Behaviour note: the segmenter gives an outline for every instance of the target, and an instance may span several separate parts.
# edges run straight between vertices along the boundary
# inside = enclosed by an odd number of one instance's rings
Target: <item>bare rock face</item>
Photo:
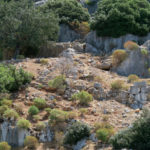
[[[135,74],[139,76],[140,77],[144,77],[146,78],[150,76],[148,69],[150,65],[150,56],[149,52],[146,56],[141,53],[141,50],[136,50],[138,51],[130,51],[128,54],[128,56],[126,60],[121,63],[118,67],[114,69],[114,71],[121,75],[127,76],[131,74]]]
[[[80,39],[80,34],[77,33],[73,30],[67,25],[63,24],[61,24],[60,27],[59,36],[58,40],[60,41],[58,42],[73,42],[75,40]]]
[[[150,40],[150,34],[146,35],[148,36],[142,37],[137,36],[129,34],[128,34],[124,36],[118,37],[120,38],[104,37],[99,37],[97,36],[95,31],[90,32],[88,35],[87,35],[85,39],[87,43],[93,46],[99,53],[99,54],[103,54],[110,53],[114,50],[116,49],[120,49],[124,47],[123,46],[125,42],[131,40],[129,41],[134,41],[141,44],[148,40],[149,38]]]
[[[35,136],[39,139],[40,142],[51,142],[52,140],[53,135],[47,123],[46,126],[45,130],[39,132],[35,131],[34,132],[30,130],[24,129],[19,128],[17,127],[15,122],[9,121],[5,120],[7,121],[2,122],[0,125],[0,141],[4,141],[9,142],[7,143],[14,147],[19,147],[24,145],[24,138],[25,140],[26,136],[30,135]]]
[[[133,86],[131,86],[129,91],[123,91],[125,90],[112,92],[111,96],[117,97],[116,98],[116,100],[119,101],[119,102],[127,105],[134,109],[141,109],[145,103],[146,104],[148,101],[148,93],[150,92],[150,88],[146,83],[145,81],[141,82],[135,82]]]
[[[25,137],[30,134],[29,133],[28,131],[24,129],[20,129],[15,126],[14,128],[11,123],[7,121],[4,121],[0,126],[0,141],[7,141],[10,145],[15,146],[23,146]]]

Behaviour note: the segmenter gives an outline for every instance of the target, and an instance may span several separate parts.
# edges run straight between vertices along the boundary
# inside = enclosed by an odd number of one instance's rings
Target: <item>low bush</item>
[[[141,48],[141,52],[143,56],[148,56],[148,50],[143,48],[142,50]]]
[[[46,101],[44,99],[40,98],[35,98],[34,100],[34,104],[37,108],[42,109],[46,107]]]
[[[113,66],[117,66],[121,64],[127,57],[128,56],[125,50],[120,50],[122,49],[118,50],[115,50],[112,55],[112,60]]]
[[[139,46],[138,44],[132,41],[128,41],[124,43],[124,48],[128,50],[138,50]]]
[[[146,150],[150,149],[150,124],[149,126],[150,120],[150,111],[145,109],[141,115],[141,117],[139,118],[133,123],[131,127],[123,130],[114,135],[110,140],[110,142],[113,146],[114,149],[120,149],[124,148],[131,149],[142,150]]]
[[[79,103],[82,105],[88,105],[93,99],[92,95],[85,91],[82,91],[78,93],[72,95],[72,100],[79,100]]]
[[[48,84],[51,89],[52,87],[52,89],[64,92],[66,88],[66,80],[64,76],[62,75],[56,77],[52,80],[50,80]]]
[[[112,82],[111,85],[111,89],[114,90],[120,90],[124,88],[124,82],[121,80],[116,80]]]
[[[21,68],[20,69],[16,69],[16,67],[11,65],[0,65],[0,92],[16,91],[17,90],[23,85],[27,84],[25,83],[30,83],[32,79],[32,75],[26,72]]]
[[[39,113],[39,109],[35,106],[34,105],[30,107],[28,111],[28,112],[31,116],[36,115]]]
[[[98,129],[96,132],[96,135],[98,139],[105,143],[108,142],[109,139],[111,135],[112,135],[111,130],[104,128],[100,128],[102,129]]]
[[[139,80],[139,77],[137,75],[133,74],[132,74],[128,76],[128,82],[131,83],[132,83]]]
[[[88,125],[85,124],[80,122],[76,122],[72,124],[68,129],[65,135],[64,140],[64,144],[71,144],[69,145],[75,144],[82,139],[88,137],[90,134],[90,127],[89,129]]]
[[[50,122],[54,123],[63,122],[67,120],[68,118],[69,120],[68,112],[57,109],[52,109],[50,113],[49,120],[50,118]]]
[[[47,65],[48,64],[48,60],[46,59],[40,59],[40,63],[43,65]]]
[[[27,148],[32,149],[36,149],[38,145],[38,141],[36,137],[32,136],[26,136],[25,141],[24,139],[24,144]]]
[[[11,119],[15,119],[15,121],[18,117],[19,119],[19,116],[17,112],[15,110],[11,109],[7,109],[4,113],[3,116],[4,118]]]
[[[79,111],[81,116],[83,116],[88,113],[88,109],[86,108],[80,108]]]
[[[20,128],[26,129],[30,128],[31,124],[29,121],[23,118],[19,120],[18,119],[17,126]]]
[[[95,123],[96,134],[97,138],[102,141],[102,142],[107,143],[109,139],[114,133],[113,125],[112,127],[109,123],[105,122],[104,123],[96,124]]]
[[[150,68],[148,68],[148,72],[150,76]]]
[[[7,105],[5,106],[11,107],[12,105],[12,100],[3,99],[1,102],[1,105]]]
[[[50,108],[45,108],[45,110],[48,116],[49,114],[50,116],[50,113],[52,109]]]
[[[69,22],[69,26],[83,37],[89,33],[90,31],[90,26],[88,22],[80,22],[82,23],[75,21],[70,23]]]
[[[11,146],[7,144],[9,143],[6,142],[0,142],[0,150],[11,150]]]
[[[45,129],[46,127],[45,123],[41,122],[40,122],[36,124],[36,130],[41,131]]]
[[[9,107],[5,105],[1,106],[0,107],[0,115],[2,116],[3,115],[5,111],[9,109]]]
[[[40,115],[33,115],[32,118],[33,116],[33,121],[36,122],[37,122],[41,119]]]

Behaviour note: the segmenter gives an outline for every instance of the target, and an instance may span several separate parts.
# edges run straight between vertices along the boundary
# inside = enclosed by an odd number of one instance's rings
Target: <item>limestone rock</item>
[[[140,42],[142,43],[148,40],[149,38],[150,40],[150,34],[146,35],[148,36],[142,37],[137,36],[129,34],[128,34],[124,36],[118,37],[120,38],[104,37],[99,37],[97,36],[95,31],[93,31],[89,33],[86,37],[86,39],[85,37],[87,43],[91,45],[97,49],[99,54],[103,53],[107,54],[105,53],[109,53],[111,52],[115,49],[122,49],[125,42],[130,40],[133,41],[138,42],[136,43]]]

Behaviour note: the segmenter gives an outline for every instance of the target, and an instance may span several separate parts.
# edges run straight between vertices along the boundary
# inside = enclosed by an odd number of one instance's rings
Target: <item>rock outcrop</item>
[[[60,42],[72,42],[78,39],[80,39],[80,34],[77,33],[73,30],[67,25],[63,24],[61,24],[60,27],[59,35],[58,40]]]
[[[94,47],[94,52],[96,48],[99,54],[101,54],[111,53],[111,52],[116,49],[120,49],[124,47],[123,46],[125,42],[130,40],[133,41],[137,42],[137,43],[141,44],[148,40],[149,38],[150,40],[150,34],[146,35],[148,36],[141,37],[129,34],[128,34],[124,36],[118,37],[120,38],[104,37],[99,37],[97,36],[95,31],[90,32],[88,35],[87,35],[85,39],[87,43]],[[91,52],[93,51],[91,48]]]
[[[144,77],[146,78],[150,76],[149,70],[148,70],[150,66],[150,56],[149,51],[147,55],[142,54],[141,50],[138,50],[134,51],[130,51],[128,52],[128,56],[125,61],[122,62],[119,66],[114,69],[114,71],[121,75],[127,76],[131,74],[135,74],[139,76],[140,77]]]
[[[45,143],[43,142],[48,142],[52,141],[52,137],[53,137],[52,133],[47,123],[46,126],[45,130],[41,131],[36,131],[24,129],[19,128],[16,126],[16,122],[13,122],[9,120],[10,121],[5,120],[7,121],[3,121],[0,125],[0,141],[4,141],[8,142],[11,146],[15,147],[19,147],[24,145],[24,141],[25,137],[29,135],[33,135],[37,137],[40,140],[38,141]]]
[[[133,86],[130,87],[129,91],[123,91],[125,90],[119,91],[112,91],[111,94],[112,97],[116,97],[116,100],[123,104],[125,104],[134,109],[141,109],[145,103],[146,104],[149,100],[149,98],[150,86],[147,85],[146,82],[135,82]]]

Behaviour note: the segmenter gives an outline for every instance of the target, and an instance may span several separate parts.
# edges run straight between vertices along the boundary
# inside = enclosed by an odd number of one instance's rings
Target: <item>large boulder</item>
[[[128,34],[124,36],[118,37],[120,38],[104,37],[99,37],[97,36],[95,31],[90,32],[88,35],[87,35],[85,39],[87,43],[91,45],[97,49],[100,55],[102,53],[107,53],[107,54],[112,52],[112,51],[116,49],[120,49],[123,48],[124,43],[128,41],[134,41],[141,44],[148,40],[149,38],[150,40],[150,32],[147,36],[141,37],[129,34]]]

